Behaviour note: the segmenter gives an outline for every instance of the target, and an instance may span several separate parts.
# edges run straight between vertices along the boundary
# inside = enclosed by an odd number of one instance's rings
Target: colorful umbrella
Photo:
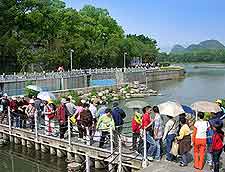
[[[185,105],[181,105],[183,109],[185,112],[186,113],[194,115],[194,112],[191,107]]]

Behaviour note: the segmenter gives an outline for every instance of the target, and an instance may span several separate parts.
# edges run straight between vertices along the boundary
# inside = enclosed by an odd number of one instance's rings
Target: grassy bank
[[[167,67],[160,67],[160,70],[181,70],[185,68],[178,66],[169,66]]]

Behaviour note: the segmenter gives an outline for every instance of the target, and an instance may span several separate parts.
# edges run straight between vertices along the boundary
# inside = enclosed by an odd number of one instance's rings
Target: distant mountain
[[[185,51],[185,48],[182,46],[177,44],[172,48],[171,52],[181,52]]]
[[[201,42],[198,44],[192,44],[186,48],[184,48],[184,47],[180,45],[176,45],[172,48],[171,53],[186,52],[196,51],[205,50],[212,50],[225,49],[225,46],[223,44],[216,40],[207,40],[202,42]]]

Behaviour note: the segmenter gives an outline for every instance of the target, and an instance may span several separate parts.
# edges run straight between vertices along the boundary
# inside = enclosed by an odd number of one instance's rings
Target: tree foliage
[[[53,70],[62,64],[65,68],[69,68],[70,64],[69,54],[71,49],[74,49],[73,60],[74,68],[118,67],[123,65],[123,53],[127,51],[128,55],[127,61],[132,57],[143,57],[148,62],[154,61],[158,53],[157,45],[156,41],[143,35],[125,35],[124,30],[118,24],[116,20],[112,18],[106,9],[98,8],[89,5],[85,6],[79,11],[71,8],[67,8],[64,2],[60,0],[19,0],[15,1],[9,0],[1,0],[0,7],[1,14],[0,19],[0,54],[1,62],[8,64],[1,67],[1,71],[29,71],[32,64],[39,66],[45,70]]]

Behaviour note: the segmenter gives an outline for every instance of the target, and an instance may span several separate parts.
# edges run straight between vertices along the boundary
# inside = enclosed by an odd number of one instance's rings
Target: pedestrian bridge
[[[78,163],[83,170],[90,171],[91,166],[101,169],[101,168],[108,169],[105,171],[112,171],[116,169],[120,169],[124,171],[136,171],[142,168],[143,157],[136,152],[131,150],[131,146],[126,146],[126,143],[122,142],[121,138],[120,138],[117,146],[113,141],[113,139],[108,139],[109,143],[105,144],[104,148],[98,148],[99,144],[97,140],[92,142],[88,139],[84,142],[78,140],[78,135],[72,133],[65,139],[59,139],[58,137],[48,136],[43,133],[45,133],[42,129],[38,130],[36,125],[34,132],[29,129],[16,128],[10,125],[0,124],[0,137],[4,140],[12,142],[15,144],[21,145],[47,153],[61,157],[66,157],[69,161]],[[69,128],[68,133],[72,132]]]

